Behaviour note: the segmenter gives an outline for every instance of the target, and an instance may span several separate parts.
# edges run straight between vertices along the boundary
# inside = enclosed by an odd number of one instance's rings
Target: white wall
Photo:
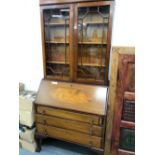
[[[133,4],[135,4],[135,0],[116,0],[115,3],[114,17],[113,24],[113,31],[112,46],[135,46],[135,39],[137,23],[136,20],[136,15],[137,15],[136,11],[138,11],[137,7],[138,6]]]
[[[21,51],[20,56],[19,77],[19,81],[20,81],[26,84],[26,88],[34,90],[37,90],[41,79],[43,78],[42,57],[41,39],[40,18],[39,5],[39,1],[37,0],[25,0],[27,1],[22,1],[20,8],[23,8],[20,12],[20,19],[19,30],[21,34],[21,38],[19,38],[19,43]],[[116,0],[115,5],[115,11],[113,27],[113,34],[112,45],[115,46],[135,46],[135,42],[134,38],[135,32],[135,23],[134,25],[135,17],[135,11],[133,7],[134,1],[135,0]]]
[[[37,90],[40,82],[43,76],[42,60],[42,56],[41,37],[40,18],[39,1],[37,0],[27,0],[22,2],[20,7],[22,8],[20,12],[21,13],[20,18],[19,20],[21,24],[19,24],[19,30],[21,34],[21,38],[19,40],[19,45],[21,50],[19,64],[20,64],[19,69],[19,81],[20,81],[26,84],[26,88],[33,90]]]

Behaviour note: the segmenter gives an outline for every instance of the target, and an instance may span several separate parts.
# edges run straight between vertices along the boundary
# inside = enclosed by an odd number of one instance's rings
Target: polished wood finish
[[[97,148],[102,148],[102,138],[94,136],[92,136],[78,132],[77,132],[70,130],[66,130],[61,128],[57,128],[52,126],[43,125],[38,123],[37,126],[36,124],[38,134],[44,135],[49,137],[53,137],[58,139],[65,140],[71,142],[77,143],[78,144],[85,145],[92,148],[94,147]]]
[[[73,14],[75,6],[73,4],[71,5],[70,14],[70,27],[71,27],[69,31],[70,31],[70,35],[69,40],[70,38],[69,42],[70,40],[70,65],[71,63],[70,68],[70,80],[71,82],[74,81],[74,67],[73,69],[74,63],[74,50],[73,52],[74,48],[74,38],[73,40],[74,36],[73,38],[74,34],[74,29],[73,31],[74,23],[74,19],[73,21],[74,17],[74,14]]]
[[[113,50],[113,59],[112,64],[115,63],[114,60],[117,60],[117,66],[111,69],[111,73],[116,72],[118,72],[117,73],[114,79],[111,79],[112,84],[115,84],[115,89],[113,90],[113,85],[110,85],[110,90],[112,90],[115,97],[113,100],[112,106],[114,106],[114,109],[110,111],[112,117],[111,122],[112,123],[113,121],[113,124],[111,124],[110,128],[113,128],[111,139],[112,147],[108,146],[108,153],[106,154],[117,155],[129,155],[134,154],[134,153],[127,150],[120,149],[120,144],[121,130],[125,129],[129,129],[134,130],[135,126],[135,122],[128,121],[123,119],[123,114],[122,112],[125,107],[125,103],[130,104],[130,106],[135,104],[135,85],[134,76],[135,76],[134,72],[134,68],[135,60],[134,53],[135,49],[131,47],[132,48],[124,47],[114,47]],[[135,112],[131,108],[132,112],[129,116]],[[108,94],[110,98],[112,94]],[[129,114],[130,111],[125,111]]]
[[[60,128],[62,128],[75,131],[91,135],[96,136],[102,137],[103,131],[103,126],[92,125],[92,124],[80,122],[72,120],[68,120],[64,118],[54,117],[45,116],[38,114],[36,114],[36,122],[41,124],[48,125]]]
[[[77,66],[75,66],[75,68],[75,75],[76,73],[75,78],[77,82],[84,83],[93,84],[93,83],[102,85],[104,83],[104,85],[108,85],[109,84],[108,79],[109,65],[109,61],[111,45],[112,26],[113,10],[113,2],[109,1],[101,1],[97,2],[98,1],[89,3],[86,2],[82,3],[78,3],[76,6],[75,11],[76,9],[75,20],[75,27],[79,26],[78,25],[78,12],[77,10],[82,7],[86,7],[99,6],[104,6],[109,5],[110,7],[110,11],[109,20],[107,36],[107,42],[106,46],[107,45],[105,57],[105,70],[106,68],[105,76],[105,80],[104,82],[101,80],[96,80],[96,81],[89,79],[86,80],[82,79],[78,79],[77,76]],[[76,49],[75,51],[76,55],[75,59],[76,61],[75,65],[78,63],[77,60],[78,56],[77,58],[78,46],[78,37],[76,37],[75,40],[75,45]],[[75,29],[75,36],[78,36],[78,29]],[[88,44],[90,44],[89,42]]]
[[[44,78],[41,82],[35,102],[35,109],[36,113],[35,115],[37,132],[36,133],[36,137],[44,138],[45,137],[49,137],[67,141],[88,147],[94,150],[97,150],[103,154],[104,148],[105,124],[107,112],[108,77],[109,67],[109,61],[111,45],[112,24],[113,8],[113,1],[93,0],[40,0],[41,25],[42,33],[43,62]],[[79,20],[81,20],[80,14],[83,15],[88,12],[94,14],[89,14],[86,19],[88,19],[81,23],[82,31],[80,28]],[[83,37],[83,31],[85,31],[85,39],[81,39],[81,32]],[[81,62],[78,61],[81,56]]]
[[[120,127],[124,128],[135,129],[135,124],[136,123],[132,122],[121,120]]]
[[[105,144],[105,151],[104,155],[112,155],[111,152],[112,133],[113,121],[114,110],[116,94],[117,85],[118,69],[117,71],[119,59],[118,54],[117,52],[112,52],[112,60],[110,76],[110,83],[108,99],[108,111],[107,116],[106,127]]]
[[[86,7],[99,6],[110,5],[114,2],[108,1],[97,1],[93,2],[93,1],[89,3],[88,2],[78,3],[78,7]]]
[[[37,113],[44,115],[51,116],[59,117],[62,118],[72,120],[88,123],[92,124],[101,125],[102,123],[102,117],[96,116],[97,115],[92,115],[80,113],[75,112],[67,110],[58,109],[45,106],[37,106]]]
[[[45,5],[54,4],[58,4],[71,3],[85,2],[91,2],[95,0],[92,0],[40,0],[40,5]],[[102,1],[100,0],[96,0],[97,1]]]
[[[107,95],[106,97],[107,91],[107,87],[98,86],[94,86],[81,84],[68,83],[60,82],[56,82],[48,80],[42,80],[39,88],[37,97],[35,103],[36,101],[36,104],[44,105],[54,107],[60,108],[73,110],[81,112],[84,112],[92,114],[100,115],[102,116],[106,114],[106,101]]]
[[[118,151],[118,155],[135,155],[135,153],[133,152],[120,149]]]
[[[113,8],[113,1],[98,1],[88,0],[90,1],[84,0],[86,1],[77,0],[73,1],[69,0],[65,1],[61,0],[40,0],[40,2],[41,8],[40,6],[41,14],[41,18],[42,38],[43,58],[44,78],[46,79],[62,81],[67,81],[81,83],[93,84],[102,85],[108,85],[109,59],[110,55],[111,43],[112,28]],[[78,9],[84,7],[97,7],[100,6],[109,6],[110,10],[109,17],[107,24],[108,24],[107,29],[107,42],[102,44],[98,42],[86,42],[78,43]],[[50,9],[54,9],[56,8],[60,9],[67,8],[69,9],[69,23],[67,24],[69,27],[69,42],[60,41],[46,40],[45,39],[46,34],[44,25],[48,26],[48,23],[44,23],[44,19],[45,19],[43,15],[44,10]],[[89,79],[84,77],[82,78],[77,78],[77,68],[79,64],[77,60],[78,54],[77,56],[78,50],[78,44],[86,45],[90,46],[91,45],[95,46],[100,45],[105,45],[106,50],[105,55],[105,63],[104,65],[94,64],[94,65],[87,63],[82,66],[85,66],[90,67],[91,72],[89,73],[93,74],[88,76],[93,76],[97,75],[99,79],[95,78],[94,77]],[[58,61],[56,62],[58,63],[51,63],[47,61],[48,57],[46,54],[46,45],[44,45],[48,43],[49,45],[50,43],[54,45],[64,44],[64,45],[68,44],[69,50],[69,62],[65,63]],[[47,68],[48,68],[49,71],[55,73],[48,67],[50,66],[47,67],[47,63],[52,64],[56,64],[57,68],[62,71],[64,69],[60,68],[65,64],[69,65],[69,76],[63,75],[64,76],[56,75],[49,75]],[[50,23],[49,26],[54,26],[58,25],[63,27],[63,23]],[[99,72],[102,68],[102,72],[100,76]],[[94,24],[96,25],[98,23],[88,23],[90,24]],[[89,69],[85,68],[87,72]],[[96,72],[98,73],[95,75],[95,71]],[[96,69],[92,68],[91,67],[96,67],[94,68]],[[104,77],[102,80],[102,76]]]
[[[105,82],[106,80],[106,85],[110,84],[108,82],[109,68],[110,54],[110,52],[109,52],[111,49],[111,43],[112,29],[112,25],[113,15],[114,7],[113,3],[109,4],[111,5],[110,10],[109,24],[108,27],[107,41],[108,45],[107,43],[106,56],[105,60],[106,62],[105,63],[107,67],[106,68],[106,77],[105,75],[106,79]]]
[[[125,92],[124,95],[124,99],[130,101],[134,101],[135,99],[135,93],[133,92]]]
[[[40,9],[40,14],[41,26],[42,30],[41,28],[42,43],[42,55],[43,67],[44,79],[46,75],[46,62],[45,59],[46,61],[45,48],[45,40],[44,35],[45,37],[44,30],[44,24],[43,15],[43,11],[44,10]]]
[[[67,83],[63,82],[58,82],[47,80],[42,80],[35,103],[35,111],[36,109],[35,119],[37,130],[36,136],[45,137],[51,137],[71,142],[86,146],[94,150],[98,150],[99,152],[103,152],[104,146],[105,121],[106,119],[106,105],[107,105],[106,101],[107,87],[100,86],[96,86],[80,84]]]

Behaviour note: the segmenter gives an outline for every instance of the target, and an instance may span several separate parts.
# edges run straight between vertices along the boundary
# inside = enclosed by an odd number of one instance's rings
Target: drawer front
[[[52,108],[41,106],[37,106],[37,112],[40,114],[45,115],[58,117],[62,118],[67,119],[78,121],[89,123],[91,124],[102,125],[102,123],[103,121],[101,116],[92,115],[88,114],[87,116],[87,114],[83,114],[69,111],[65,110],[58,109],[54,108]]]
[[[60,118],[51,116],[47,116],[38,114],[36,114],[36,122],[46,125],[62,128],[76,131],[84,133],[91,135],[100,136],[100,138],[103,134],[103,126],[92,125],[88,123],[86,123],[70,120]]]
[[[73,131],[55,127],[44,125],[38,123],[36,124],[37,132],[37,133],[42,135],[50,137],[59,139],[64,140],[71,142],[72,142],[83,145],[93,148],[102,148],[103,144],[101,143],[103,142],[102,138],[94,136],[92,136],[78,132]]]

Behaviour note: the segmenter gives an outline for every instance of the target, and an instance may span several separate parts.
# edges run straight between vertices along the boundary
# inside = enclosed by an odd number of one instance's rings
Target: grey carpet
[[[65,142],[52,139],[47,139],[43,141],[42,148],[41,152],[37,153],[39,152],[32,153],[23,149],[20,149],[19,151],[19,155],[96,155],[95,153],[86,148],[82,147],[69,143]]]

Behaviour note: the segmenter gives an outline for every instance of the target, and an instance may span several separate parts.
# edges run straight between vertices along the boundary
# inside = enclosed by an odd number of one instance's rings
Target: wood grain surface
[[[65,109],[72,110],[89,113],[91,114],[102,115],[102,116],[106,114],[106,103],[107,87],[95,86],[79,84],[68,83],[62,82],[57,82],[46,80],[42,80],[40,86],[37,97],[35,101],[36,104],[40,104],[41,105],[55,107]]]
[[[72,130],[75,131],[80,132],[91,135],[98,136],[102,136],[103,132],[103,126],[92,125],[92,124],[81,122],[73,120],[64,119],[62,118],[45,116],[38,114],[37,113],[35,117],[36,119],[36,123],[40,123],[44,125],[47,125],[61,128],[66,129]]]
[[[46,136],[53,137],[59,139],[66,140],[68,141],[77,143],[91,147],[102,148],[102,138],[94,136],[92,136],[78,132],[73,131],[55,127],[44,125],[37,123],[36,127],[37,129],[38,134],[41,134]]]
[[[65,110],[54,108],[41,106],[37,106],[37,113],[44,115],[58,117],[66,119],[78,121],[87,123],[92,124],[101,125],[102,123],[102,118],[98,116],[94,115],[85,114],[83,113],[79,113],[67,110]]]

